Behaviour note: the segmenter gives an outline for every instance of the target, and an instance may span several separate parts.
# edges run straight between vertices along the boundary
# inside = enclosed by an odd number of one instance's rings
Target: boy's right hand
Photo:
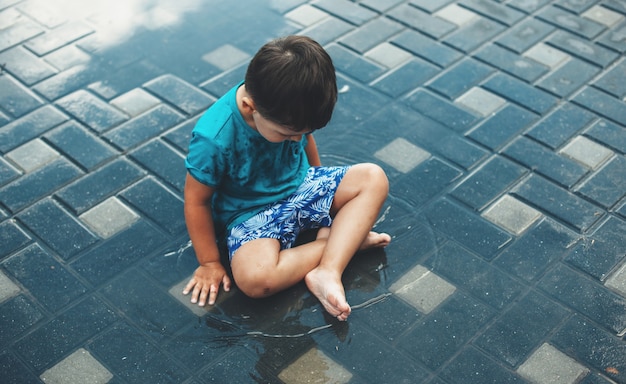
[[[193,276],[183,290],[183,294],[186,295],[193,289],[191,300],[192,303],[198,303],[199,306],[204,306],[208,300],[208,305],[214,305],[221,285],[223,285],[224,291],[228,292],[230,289],[231,282],[224,268],[220,262],[216,261],[200,265],[195,271]]]

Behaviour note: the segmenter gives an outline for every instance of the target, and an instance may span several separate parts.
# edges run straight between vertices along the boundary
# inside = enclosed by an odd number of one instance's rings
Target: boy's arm
[[[185,218],[190,238],[200,265],[189,282],[183,290],[183,294],[188,294],[193,288],[191,302],[204,306],[207,301],[211,305],[215,303],[219,289],[222,283],[225,291],[230,291],[230,279],[220,261],[219,251],[217,246],[211,208],[211,201],[214,189],[199,182],[187,173],[184,194],[184,206]]]
[[[305,150],[310,166],[321,166],[321,161],[315,140],[312,134],[307,134],[307,139],[308,141]]]

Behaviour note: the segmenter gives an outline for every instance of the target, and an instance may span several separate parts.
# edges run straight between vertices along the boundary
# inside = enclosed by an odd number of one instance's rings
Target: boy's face
[[[252,115],[256,129],[264,138],[270,142],[277,143],[288,140],[295,141],[300,141],[303,135],[310,132],[296,132],[288,127],[279,124],[265,118],[256,110],[254,110]]]

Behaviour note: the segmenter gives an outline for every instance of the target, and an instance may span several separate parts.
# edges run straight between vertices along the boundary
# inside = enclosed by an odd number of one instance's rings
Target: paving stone
[[[278,376],[282,381],[288,384],[306,382],[316,382],[320,381],[340,384],[349,382],[353,375],[343,367],[335,362],[320,350],[316,348],[312,348],[283,370]]]
[[[430,13],[433,13],[439,9],[452,2],[452,0],[410,0],[409,3]]]
[[[561,97],[565,97],[570,95],[588,83],[601,69],[577,59],[573,59],[568,61],[562,66],[542,79],[538,84],[539,87]]]
[[[626,192],[626,158],[619,156],[614,158],[588,180],[578,187],[576,191],[607,208],[612,206],[619,201]]]
[[[394,294],[414,307],[422,313],[427,314],[431,312],[456,291],[455,287],[427,269],[420,265],[417,265],[398,280],[389,288]]]
[[[53,200],[49,198],[39,202],[20,214],[18,217],[24,224],[65,260],[77,254],[94,243],[97,239],[89,232],[71,215],[65,211]],[[49,225],[52,221],[56,225]]]
[[[624,99],[626,96],[626,84],[622,81],[625,73],[626,73],[626,60],[623,60],[615,66],[609,71],[602,75],[600,79],[594,82],[595,86],[611,94],[620,99]]]
[[[13,220],[8,220],[6,221],[0,222],[0,254],[2,258],[6,257],[15,251],[30,243],[31,239],[23,230],[19,228]]]
[[[316,7],[356,25],[362,25],[377,16],[376,13],[366,8],[347,0],[317,0],[312,3]]]
[[[438,77],[427,86],[429,88],[445,96],[449,99],[453,100],[473,87],[477,85],[494,72],[494,69],[471,58],[468,58],[463,60]]]
[[[181,79],[170,75],[164,75],[145,84],[144,87],[154,93],[161,98],[169,102],[181,110],[190,115],[203,111],[211,105],[216,100],[210,96],[205,94]]]
[[[131,382],[142,381],[159,382],[165,380],[176,382],[183,382],[189,377],[182,368],[164,353],[164,351],[156,347],[142,334],[125,322],[121,322],[97,337],[90,344],[91,351],[116,377]],[[124,339],[124,344],[118,341]],[[217,378],[226,376],[213,376]]]
[[[331,57],[336,70],[340,71],[347,74],[348,73],[359,81],[370,82],[384,73],[387,69],[380,65],[368,60],[352,51],[337,44],[333,44],[326,48],[326,50]]]
[[[6,157],[16,164],[25,172],[31,172],[50,163],[61,155],[40,139],[35,139],[17,148],[6,154]]]
[[[609,0],[603,3],[607,8],[608,8],[617,12],[619,12],[623,14],[626,14],[626,7],[623,3],[618,0]]]
[[[592,87],[587,87],[582,92],[575,96],[574,101],[579,104],[590,109],[599,114],[620,124],[626,121],[626,104],[622,101],[612,97],[609,95]]]
[[[612,274],[605,282],[605,286],[615,291],[622,296],[626,298],[626,264],[625,264]]]
[[[520,10],[527,13],[532,13],[537,10],[541,8],[552,0],[513,0],[508,3],[511,7]]]
[[[157,107],[131,120],[108,132],[104,135],[110,142],[122,149],[127,150],[155,137],[184,120],[182,115],[165,105],[158,105]]]
[[[367,7],[375,10],[381,13],[386,11],[403,2],[405,0],[365,0],[360,3]]]
[[[483,84],[483,87],[489,91],[493,92],[531,110],[532,111],[542,115],[554,107],[557,102],[556,98],[540,90],[533,87],[526,83],[507,75],[499,73]]]
[[[483,0],[466,0],[464,1],[460,1],[459,4],[487,17],[491,18],[496,21],[503,23],[509,26],[516,24],[520,19],[524,17],[524,14],[514,9],[501,4]]]
[[[57,69],[61,71],[67,70],[75,66],[82,65],[86,65],[91,60],[91,56],[73,44],[65,46],[47,54],[44,57],[45,62],[49,63]]]
[[[299,24],[303,26],[310,26],[321,21],[326,18],[330,16],[325,12],[308,4],[303,4],[285,14],[286,18]]]
[[[474,55],[475,57],[490,64],[491,65],[500,69],[503,71],[528,82],[533,82],[548,72],[549,68],[544,65],[531,60],[512,52],[507,49],[491,44],[484,47]]]
[[[53,7],[46,6],[45,2],[38,1],[40,2],[29,1],[31,2],[20,3],[16,8],[22,13],[27,15],[34,20],[50,29],[52,29],[68,21],[66,16],[61,15],[59,11]]]
[[[585,134],[609,147],[623,154],[626,153],[626,127],[622,127],[616,124],[604,120],[600,120],[590,127],[590,128]]]
[[[95,247],[71,263],[72,268],[94,285],[98,285],[110,279],[125,270],[136,261],[150,254],[162,245],[166,240],[162,233],[158,231],[140,219],[134,225]]]
[[[39,306],[33,303],[23,295],[19,295],[9,299],[5,302],[0,304],[0,342],[4,346],[8,346],[11,341],[22,336],[38,323],[42,321],[45,317]]]
[[[35,382],[40,379],[31,372],[25,364],[17,358],[14,354],[9,351],[0,352],[0,368],[2,371],[7,384],[15,384],[29,382]]]
[[[57,101],[57,104],[80,121],[99,133],[106,131],[126,120],[126,116],[116,109],[87,91],[79,90]]]
[[[520,137],[504,149],[503,153],[507,156],[521,163],[530,169],[568,188],[572,187],[575,184],[587,174],[588,169],[577,162],[554,152],[532,140],[524,137]]]
[[[474,337],[477,331],[483,327],[485,323],[493,317],[493,310],[470,296],[457,292],[428,316],[424,318],[408,333],[398,342],[398,347],[408,353],[415,359],[421,362],[430,369],[436,369],[440,367],[455,354],[459,347],[466,344],[468,340]]]
[[[602,216],[602,210],[598,207],[561,188],[541,177],[533,174],[529,179],[512,190],[513,194],[526,201],[558,220],[566,223],[581,232],[584,232]]]
[[[591,40],[598,36],[602,32],[605,30],[605,26],[590,19],[579,17],[579,16],[560,9],[555,6],[550,6],[542,9],[537,15],[538,18],[555,25],[562,29],[566,30]]]
[[[623,21],[625,17],[618,13],[604,7],[600,5],[595,5],[583,13],[582,12],[582,16],[604,25],[610,28]]]
[[[93,72],[97,71],[86,63],[71,67],[63,71],[36,84],[33,89],[44,97],[49,100],[56,100],[80,89],[91,82],[93,77],[98,76]]]
[[[453,190],[450,194],[454,197],[476,210],[481,210],[486,206],[492,202],[524,175],[528,172],[525,169],[503,157],[498,156],[494,156],[476,170]]]
[[[605,287],[593,282],[582,275],[563,265],[559,265],[547,273],[539,282],[539,287],[552,296],[565,303],[570,308],[618,334],[626,330],[626,320],[623,315],[623,310],[626,303],[626,298],[619,296]]]
[[[452,4],[440,9],[433,14],[439,17],[455,24],[458,26],[462,26],[476,20],[479,16],[475,13],[471,11],[456,4]]]
[[[569,314],[567,310],[544,296],[535,292],[530,292],[501,315],[473,344],[481,348],[511,367],[515,367],[522,363],[538,344],[554,331]],[[517,373],[527,373],[528,365],[523,369]]]
[[[482,116],[486,116],[490,115],[503,106],[506,102],[504,99],[480,87],[472,87],[471,89],[456,99],[455,102],[466,107]]]
[[[424,161],[430,157],[430,153],[416,146],[403,138],[398,138],[393,141],[375,153],[374,156],[392,166],[401,172],[408,173]]]
[[[265,366],[259,364],[257,359],[252,354],[248,352],[248,349],[242,346],[232,347],[232,352],[220,358],[208,369],[202,372],[200,376],[200,382],[207,382],[217,377],[227,377],[231,380],[240,382],[244,382],[251,377],[261,377],[271,382],[280,382],[276,376],[268,372]]]
[[[406,176],[394,181],[395,189],[395,194],[417,207],[422,205],[435,196],[443,189],[463,174],[458,169],[454,168],[440,160],[436,158],[431,158],[423,162],[410,172]]]
[[[99,165],[117,155],[116,151],[97,137],[78,125],[74,122],[70,122],[47,133],[44,137],[65,155],[86,169],[92,170]]]
[[[183,233],[186,228],[182,213],[183,209],[183,203],[180,197],[175,195],[151,178],[147,178],[132,186],[132,187],[121,193],[122,197],[142,213],[158,224],[164,229],[171,234],[176,234]]]
[[[71,303],[71,302],[87,292],[87,288],[72,274],[61,264],[57,261],[47,252],[37,245],[34,245],[29,247],[12,257],[6,260],[3,264],[7,271],[13,275],[39,302],[49,310],[54,312]],[[39,284],[44,280],[47,284]]]
[[[94,384],[107,383],[113,378],[112,374],[84,348],[79,349],[48,370],[41,374],[40,378],[47,383],[66,383],[68,384],[89,382]]]
[[[15,80],[9,75],[0,76],[0,88],[4,90],[0,95],[0,106],[11,115],[16,118],[23,116],[42,106],[42,103],[39,98],[28,89],[24,87]]]
[[[497,39],[497,43],[519,54],[526,51],[537,44],[554,31],[554,27],[537,19],[533,18],[531,19],[525,19],[510,29]]]
[[[335,17],[329,17],[321,22],[303,30],[302,30],[301,34],[311,37],[323,46],[337,40],[338,38],[355,29],[353,25]]]
[[[127,160],[122,158],[114,161],[92,172],[57,192],[56,195],[76,212],[80,214],[104,200],[142,177],[146,173]]]
[[[65,45],[81,38],[93,32],[92,28],[84,23],[79,21],[70,21],[26,42],[25,47],[32,51],[37,55],[41,56]]]
[[[493,114],[481,124],[467,134],[467,136],[489,148],[495,150],[508,142],[530,126],[538,118],[535,114],[519,107],[509,104]]]
[[[368,22],[359,28],[347,34],[339,40],[340,43],[362,54],[368,51],[378,45],[386,41],[388,38],[404,29],[402,25],[387,18],[377,18]]]
[[[616,51],[622,53],[626,52],[626,21],[623,21],[617,26],[601,35],[599,39],[598,38],[598,43],[603,46]]]
[[[117,70],[112,71],[108,71],[97,76],[99,80],[89,79],[91,80],[86,88],[106,100],[110,100],[136,88],[143,84],[163,75],[163,69],[146,60],[131,63]],[[209,77],[211,71],[202,69],[197,69],[198,73],[206,73]],[[182,69],[186,63],[180,63]]]
[[[429,117],[454,130],[461,133],[466,131],[477,122],[478,117],[460,107],[446,100],[442,99],[422,90],[418,90],[407,98],[407,104],[424,115]]]
[[[494,264],[513,275],[531,282],[542,275],[545,271],[570,252],[570,247],[575,244],[577,239],[572,231],[568,231],[565,227],[545,218],[541,223],[530,229],[495,259]]]
[[[457,356],[441,371],[440,376],[450,382],[462,382],[468,384],[503,383],[514,383],[522,379],[514,373],[506,369],[492,360],[471,346],[466,348]],[[437,380],[431,384],[440,384]]]
[[[398,97],[411,91],[422,85],[440,71],[437,67],[418,58],[413,58],[388,74],[382,77],[371,84],[372,87],[379,90],[384,93],[393,97]]]
[[[465,210],[445,199],[441,199],[427,209],[424,213],[433,229],[467,247],[487,260],[491,260],[501,248],[511,241],[511,236],[480,217]]]
[[[559,66],[571,57],[569,55],[555,48],[543,43],[539,43],[529,49],[523,53],[524,56],[532,59],[553,69],[557,68]]]
[[[4,185],[21,175],[21,172],[17,168],[10,164],[6,161],[0,157],[0,186]]]
[[[191,137],[191,133],[197,122],[199,118],[195,118],[190,120],[187,120],[175,128],[169,131],[163,136],[164,141],[165,140],[172,145],[182,153],[186,154],[188,151],[188,147]]]
[[[487,19],[480,18],[462,27],[457,31],[444,38],[445,43],[465,53],[469,53],[493,38],[504,30],[504,27],[500,24]]]
[[[618,58],[618,54],[613,51],[566,32],[562,31],[557,31],[548,38],[547,43],[572,55],[602,67],[607,67]]]
[[[117,314],[100,301],[90,296],[46,323],[33,332],[22,338],[15,345],[15,349],[26,362],[40,372],[49,367],[54,363],[59,361],[86,341],[110,326],[119,319]],[[118,344],[120,339],[117,339]]]
[[[502,309],[518,298],[524,289],[523,285],[479,257],[474,255],[452,242],[448,242],[438,249],[426,261],[424,265],[437,275],[443,277],[459,289],[470,293],[475,297],[495,308]]]
[[[364,54],[365,57],[388,68],[393,68],[411,59],[412,55],[407,51],[385,42],[378,45]]]
[[[118,108],[123,111],[128,115],[132,117],[135,117],[159,104],[160,100],[144,90],[140,88],[136,88],[121,95],[110,101],[110,104]]]
[[[131,157],[146,167],[149,171],[158,176],[181,192],[184,190],[186,170],[183,157],[159,140],[154,140],[131,153]]]
[[[10,184],[0,189],[0,201],[13,212],[15,212],[54,192],[61,186],[82,174],[80,170],[63,158],[59,158],[45,167],[32,172],[21,177]]]
[[[1,304],[15,296],[19,294],[21,291],[20,287],[15,284],[7,275],[0,270],[0,304]]]
[[[499,226],[518,236],[528,229],[534,223],[541,218],[541,213],[516,199],[508,195],[504,196],[481,214],[485,218]]]
[[[455,50],[440,43],[435,40],[425,36],[422,34],[412,30],[406,30],[393,37],[390,41],[394,44],[410,52],[415,55],[435,64],[441,67],[448,67],[463,56]]]
[[[27,19],[20,19],[15,23],[0,31],[0,51],[7,49],[44,32],[43,28],[37,24]]]
[[[567,103],[560,106],[525,134],[553,149],[560,147],[574,135],[594,120],[595,115],[571,103]]]
[[[228,70],[251,59],[251,56],[247,53],[230,44],[226,44],[202,56],[202,59],[223,71]],[[315,8],[311,7],[311,9],[316,10]],[[323,12],[319,11],[323,14]]]
[[[564,9],[568,10],[577,14],[579,14],[586,10],[598,1],[592,0],[559,0],[556,2],[558,6]]]
[[[622,340],[618,339],[614,334],[610,334],[594,325],[582,316],[576,315],[569,320],[561,329],[559,332],[552,337],[551,344],[557,347],[561,350],[567,351],[570,356],[589,367],[593,367],[614,382],[622,382],[626,380],[626,363],[624,359],[626,352],[626,347]],[[597,353],[600,349],[604,353]]]
[[[139,216],[116,198],[112,197],[97,205],[80,215],[79,217],[88,227],[102,238],[106,239],[129,227],[138,220]]]
[[[457,28],[455,24],[449,22],[429,14],[407,4],[402,4],[388,12],[386,15],[428,36],[439,39]]]
[[[572,384],[577,382],[581,379],[588,373],[588,369],[549,344],[545,343],[523,364],[518,368],[517,372],[526,379],[538,383]]]
[[[58,72],[52,67],[22,47],[18,46],[11,49],[0,53],[0,60],[5,66],[5,70],[12,74],[22,82],[28,85],[32,85]]]
[[[599,280],[604,281],[607,275],[617,266],[621,263],[624,256],[623,251],[626,246],[626,240],[623,235],[626,228],[626,222],[615,217],[610,217],[602,225],[589,236],[583,236],[571,254],[567,256],[566,261],[570,264],[584,271]]]
[[[591,169],[595,169],[609,159],[613,154],[613,152],[607,148],[583,136],[576,136],[558,152],[561,153]]]
[[[358,318],[355,317],[355,321],[370,328],[383,339],[391,341],[395,341],[402,338],[402,333],[412,325],[416,323],[422,316],[414,307],[393,295],[386,297],[384,300],[376,304],[376,310],[364,311],[359,312]]]

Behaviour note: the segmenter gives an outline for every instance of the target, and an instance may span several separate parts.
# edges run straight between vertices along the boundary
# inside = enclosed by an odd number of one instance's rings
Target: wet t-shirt
[[[288,140],[278,143],[269,142],[247,124],[238,109],[236,101],[236,94],[239,84],[215,102],[199,120],[193,130],[186,163],[187,170],[194,179],[208,186],[215,188],[212,204],[213,216],[218,235],[222,234],[225,229],[241,223],[263,209],[267,204],[276,202],[291,195],[304,180],[309,165],[305,150],[307,141],[306,136],[298,142]]]

